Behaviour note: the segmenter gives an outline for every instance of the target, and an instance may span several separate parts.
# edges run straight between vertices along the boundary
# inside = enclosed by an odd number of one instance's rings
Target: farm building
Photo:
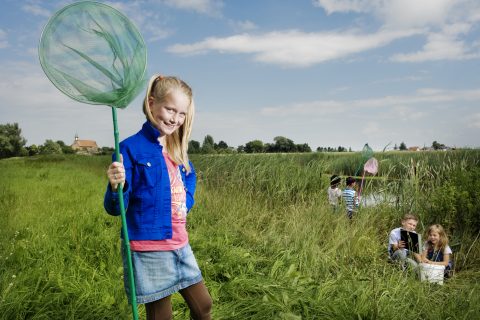
[[[98,148],[99,150],[97,143],[93,140],[80,140],[78,136],[79,135],[75,135],[75,139],[72,145],[71,146],[74,151],[78,153],[89,154],[94,154],[98,153]]]

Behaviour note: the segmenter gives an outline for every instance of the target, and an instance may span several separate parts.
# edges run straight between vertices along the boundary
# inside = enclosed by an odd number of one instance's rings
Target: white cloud
[[[50,17],[51,15],[50,11],[44,8],[43,8],[36,4],[26,4],[22,6],[22,10],[31,14],[36,15],[34,16]]]
[[[233,20],[229,21],[229,25],[236,31],[243,32],[249,31],[257,29],[257,25],[251,21],[247,20],[243,21],[231,21]]]
[[[426,36],[426,42],[422,49],[415,52],[396,54],[391,57],[391,61],[404,62],[416,62],[446,60],[458,60],[480,58],[480,53],[475,46],[475,42],[467,42],[467,35],[480,20],[480,2],[472,0],[393,0],[389,1],[375,0],[314,0],[313,5],[324,8],[328,15],[337,12],[342,13],[351,12],[372,14],[377,17],[383,24],[382,28],[400,30],[414,28],[423,28]]]
[[[394,83],[409,82],[415,82],[428,80],[430,77],[426,74],[421,74],[417,75],[410,75],[401,77],[387,78],[378,80],[371,82],[374,84]]]
[[[116,9],[122,13],[130,19],[139,27],[143,25],[150,19],[155,18],[153,10],[144,10],[139,2],[134,1],[130,2],[107,1],[106,4]]]
[[[416,120],[426,116],[424,109],[430,106],[437,106],[441,104],[460,105],[464,102],[468,103],[477,101],[480,102],[480,89],[472,90],[463,90],[451,91],[438,89],[427,88],[418,90],[410,95],[388,96],[374,98],[350,100],[322,100],[300,103],[284,106],[277,106],[262,108],[261,114],[280,118],[295,115],[308,117],[311,116],[322,116],[327,114],[342,113],[348,113],[350,116],[356,113],[360,115],[362,111],[373,109],[383,109],[392,113],[387,117],[405,120]]]
[[[0,29],[0,49],[3,48],[5,48],[9,46],[7,38],[7,34],[4,30]]]
[[[449,18],[453,8],[459,2],[454,0],[393,0],[391,1],[384,1],[380,6],[376,6],[376,13],[384,22],[387,26],[406,27],[442,26]]]
[[[172,30],[162,29],[158,29],[155,27],[151,28],[148,26],[146,26],[145,30],[149,31],[149,35],[148,39],[149,41],[154,42],[160,40],[165,39],[169,37],[174,33]]]
[[[337,12],[345,13],[346,12],[368,12],[381,5],[381,1],[363,0],[313,0],[314,6],[321,7],[325,10],[327,14],[331,14]]]
[[[106,2],[106,4],[110,5],[124,14],[139,28],[141,32],[148,41],[153,42],[168,38],[175,32],[166,26],[166,19],[162,17],[158,10],[152,10],[152,8],[143,6],[141,2],[135,2]]]
[[[169,52],[186,55],[199,54],[211,51],[216,51],[222,53],[239,53],[252,54],[256,61],[290,67],[305,67],[331,60],[342,58],[358,53],[383,46],[397,39],[409,36],[417,32],[413,30],[397,32],[385,30],[372,34],[361,34],[355,31],[339,32],[326,32],[308,33],[295,30],[287,30],[256,35],[250,34],[244,34],[221,38],[212,37],[193,44],[177,44],[167,48]]]
[[[425,44],[418,51],[398,53],[391,56],[390,60],[397,62],[413,62],[474,59],[480,57],[480,50],[475,40],[468,40],[468,36],[480,19],[480,4],[470,0],[455,1],[451,0],[394,0],[390,1],[376,0],[314,0],[313,5],[326,9],[327,14],[353,12],[376,16],[384,24],[377,32],[367,33],[358,31],[304,32],[297,30],[276,31],[262,34],[245,33],[222,38],[212,37],[190,44],[177,44],[168,48],[169,52],[187,55],[205,53],[213,51],[229,54],[236,54],[240,53],[253,55],[255,61],[289,67],[305,67],[331,60],[342,58],[350,59],[365,51],[385,46],[398,39],[418,35],[425,35]]]
[[[376,122],[370,121],[365,124],[365,125],[362,129],[362,133],[366,135],[377,135],[381,133],[382,131],[379,124]]]
[[[432,33],[428,35],[426,44],[423,46],[422,50],[412,53],[402,54],[404,53],[393,55],[391,58],[392,61],[407,62],[417,62],[441,60],[461,60],[479,58],[480,56],[480,50],[473,45],[467,45],[464,41],[460,39],[463,33],[467,33],[470,29],[471,25],[461,23],[446,26],[442,31],[444,32]]]
[[[393,118],[398,119],[400,119],[406,121],[413,121],[418,120],[428,115],[427,114],[427,113],[423,111],[419,111],[418,109],[405,106],[396,106],[392,108],[392,112],[391,113]]]
[[[223,7],[223,1],[219,0],[165,0],[166,4],[172,7],[185,10],[192,10],[199,13],[212,15],[215,16],[220,15],[221,11]]]
[[[327,14],[355,12],[358,13],[367,13],[375,16],[387,26],[408,27],[419,27],[442,24],[446,19],[452,8],[462,2],[467,1],[443,0],[391,0],[387,1],[381,0],[314,0],[313,4],[324,9]]]

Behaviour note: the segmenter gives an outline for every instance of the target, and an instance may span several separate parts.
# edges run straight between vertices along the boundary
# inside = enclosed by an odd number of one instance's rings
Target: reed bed
[[[439,153],[396,153],[374,154],[380,162],[380,177],[369,178],[365,186],[365,195],[378,193],[390,195],[374,205],[362,208],[353,221],[348,221],[341,212],[333,212],[326,202],[326,190],[330,174],[353,175],[362,158],[360,154],[284,154],[191,156],[198,174],[196,203],[188,218],[190,240],[214,302],[213,319],[472,319],[480,317],[480,247],[478,238],[477,209],[480,151],[469,150]],[[109,157],[56,156],[48,157],[7,159],[0,162],[0,319],[131,319],[123,288],[119,235],[120,220],[105,214],[102,205]],[[442,286],[420,282],[414,273],[402,271],[387,260],[386,247],[389,230],[399,225],[399,218],[407,211],[415,211],[421,218],[420,233],[433,221],[445,224],[448,228],[455,253],[456,274]],[[188,309],[178,294],[173,296],[175,319],[188,319]],[[145,318],[144,308],[140,306],[140,317]]]

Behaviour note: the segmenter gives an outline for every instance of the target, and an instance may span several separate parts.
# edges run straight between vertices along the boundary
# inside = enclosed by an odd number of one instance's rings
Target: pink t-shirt
[[[165,151],[163,154],[166,162],[170,180],[172,201],[172,238],[163,240],[152,240],[130,241],[130,246],[132,251],[165,251],[174,250],[184,247],[188,242],[188,234],[186,230],[186,218],[187,214],[186,199],[186,193],[179,168]]]

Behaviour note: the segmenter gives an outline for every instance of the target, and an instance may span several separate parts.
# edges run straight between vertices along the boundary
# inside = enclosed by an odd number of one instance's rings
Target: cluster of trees
[[[280,136],[274,138],[274,143],[265,143],[260,140],[253,140],[248,142],[244,145],[241,145],[236,148],[230,147],[226,142],[222,141],[215,143],[213,137],[209,135],[206,135],[202,144],[192,139],[189,143],[189,153],[192,154],[202,153],[200,154],[223,153],[279,153],[302,152],[310,152],[312,151],[308,144],[296,144],[290,139]]]
[[[405,143],[403,142],[402,141],[398,147],[397,144],[395,144],[394,149],[394,150],[398,150],[403,151],[407,150],[407,147]]]
[[[18,123],[8,124],[0,125],[0,158],[5,158],[19,156],[30,156],[40,154],[57,154],[66,153],[64,154],[74,153],[73,149],[62,141],[46,140],[44,144],[39,146],[35,145],[26,146],[26,139],[21,134],[21,130]]]
[[[73,154],[77,152],[69,145],[66,145],[62,140],[52,141],[54,140],[47,139],[43,145],[38,146],[34,144],[26,147],[27,153],[28,156],[32,156],[40,154]],[[96,154],[101,155],[107,155],[113,154],[114,148],[110,147],[101,147]]]
[[[437,150],[444,150],[449,148],[444,144],[442,144],[436,141],[433,141],[431,146],[430,148],[426,147],[423,147],[422,150],[426,150],[430,149]],[[402,141],[398,147],[395,143],[394,150],[406,151],[408,149],[405,143],[403,142]]]
[[[433,141],[432,146],[433,149],[436,150],[443,150],[447,148],[448,147],[444,144],[438,143],[437,141]]]
[[[12,124],[8,123],[6,124],[0,124],[0,159],[19,156],[32,156],[40,154],[72,154],[76,152],[70,146],[65,144],[62,140],[55,141],[47,139],[43,145],[37,145],[33,144],[29,146],[25,146],[27,141],[21,134],[21,129],[17,123]],[[99,150],[99,154],[111,154],[114,149],[110,147],[103,147]]]
[[[207,134],[204,139],[203,144],[195,140],[189,141],[188,153],[193,154],[200,154],[223,153],[228,153],[233,152],[233,148],[228,146],[227,142],[221,141],[215,144],[213,137]]]
[[[242,145],[237,148],[237,152],[254,153],[281,153],[304,152],[310,152],[312,151],[310,147],[307,143],[301,144],[295,144],[292,140],[282,136],[278,136],[273,139],[275,143],[264,143],[259,140],[254,140],[246,143],[244,146]]]
[[[26,143],[26,139],[21,136],[21,130],[17,123],[11,124],[7,124],[5,125],[0,125],[0,159],[5,158],[17,156],[24,156],[29,154],[25,148]]]
[[[75,153],[71,146],[67,145],[62,141],[61,140],[55,141],[48,139],[47,139],[43,145],[38,146],[34,144],[31,145],[26,147],[29,156],[31,156],[39,154],[71,154]]]

